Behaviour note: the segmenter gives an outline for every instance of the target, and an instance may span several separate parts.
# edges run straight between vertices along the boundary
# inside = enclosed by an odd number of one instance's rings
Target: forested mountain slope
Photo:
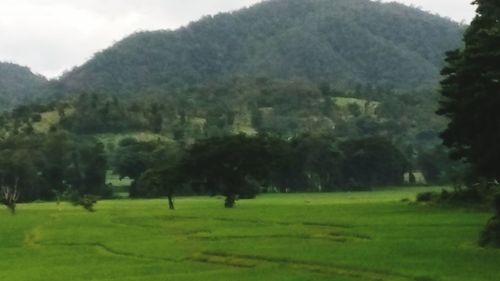
[[[59,93],[104,92],[121,95],[163,91],[180,88],[186,85],[201,84],[211,81],[223,81],[237,77],[264,77],[272,79],[302,79],[315,82],[326,81],[347,90],[358,84],[399,89],[431,89],[436,87],[445,51],[459,47],[463,26],[449,20],[401,4],[372,2],[367,0],[270,0],[236,12],[206,17],[185,27],[172,31],[138,32],[97,54],[85,64],[69,72],[58,82],[57,89]]]
[[[32,73],[29,68],[10,63],[6,63],[0,62],[0,110],[6,110],[18,105],[32,101],[41,94],[41,92],[47,81],[43,76],[37,75]]]

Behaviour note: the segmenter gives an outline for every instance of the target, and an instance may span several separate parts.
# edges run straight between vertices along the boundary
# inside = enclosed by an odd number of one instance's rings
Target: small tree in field
[[[82,142],[75,147],[71,153],[72,163],[67,172],[67,181],[70,187],[66,192],[66,198],[74,204],[82,206],[85,209],[92,212],[95,211],[93,207],[101,197],[108,197],[110,193],[110,189],[105,184],[107,165],[107,161],[103,144],[92,139]]]
[[[1,193],[1,197],[3,204],[7,206],[7,208],[12,212],[10,213],[15,214],[17,201],[19,200],[20,192],[19,187],[18,189],[19,179],[17,178],[12,186],[8,185],[2,183],[2,184],[0,188]]]
[[[174,202],[173,198],[177,187],[183,184],[182,183],[180,175],[177,171],[176,166],[171,167],[152,169],[148,170],[139,178],[136,186],[137,190],[140,190],[142,197],[149,197],[153,198],[159,196],[166,196],[168,200],[169,207],[170,211],[175,209]]]

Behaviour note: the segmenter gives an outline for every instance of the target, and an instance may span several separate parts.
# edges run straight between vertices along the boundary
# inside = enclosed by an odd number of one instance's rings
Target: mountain
[[[17,105],[23,104],[32,101],[41,94],[42,91],[47,82],[46,78],[42,76],[34,74],[29,68],[10,63],[6,63],[0,62],[0,111],[2,110],[9,109]]]
[[[100,136],[110,149],[117,144],[117,139],[130,134],[151,139],[165,138],[182,143],[190,143],[197,139],[243,133],[247,134],[272,133],[289,139],[297,135],[324,133],[340,139],[353,139],[376,136],[389,139],[403,149],[410,151],[424,147],[431,147],[439,143],[438,133],[444,128],[445,121],[435,115],[438,97],[435,93],[445,51],[459,47],[464,27],[452,21],[401,4],[372,2],[367,0],[270,0],[239,11],[204,18],[177,30],[136,33],[97,54],[85,64],[68,72],[58,80],[50,81],[49,89],[65,96],[45,105],[35,104],[5,115],[0,136],[21,133],[45,132],[62,129],[78,134]]]
[[[136,33],[97,54],[85,64],[67,73],[61,78],[56,87],[60,93],[103,92],[121,95],[160,92],[190,85],[218,81],[224,81],[239,77],[289,80],[326,81],[344,89],[351,89],[357,86],[371,86],[405,90],[414,89],[434,89],[437,85],[445,51],[459,47],[464,27],[453,21],[410,7],[394,3],[383,3],[364,0],[270,0],[235,12],[209,16],[180,29]]]

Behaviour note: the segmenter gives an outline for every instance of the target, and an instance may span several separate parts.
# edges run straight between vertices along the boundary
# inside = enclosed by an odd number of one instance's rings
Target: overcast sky
[[[64,71],[81,64],[90,58],[92,54],[109,46],[132,32],[142,30],[173,29],[186,24],[205,15],[234,10],[260,2],[262,0],[0,0],[0,61],[8,61],[31,67],[33,71],[49,77],[56,77]],[[406,4],[412,4],[428,11],[460,21],[469,22],[474,15],[474,7],[470,5],[471,0],[396,0]]]

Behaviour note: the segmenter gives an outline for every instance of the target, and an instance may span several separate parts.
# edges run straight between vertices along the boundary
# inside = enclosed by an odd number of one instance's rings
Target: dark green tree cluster
[[[8,63],[0,62],[0,111],[9,110],[17,106],[35,101],[38,98],[42,98],[46,86],[48,82],[44,77],[34,74],[27,67],[23,67],[12,63]]]
[[[500,170],[498,164],[500,157],[500,66],[500,2],[495,0],[476,0],[477,10],[477,15],[465,33],[464,38],[465,46],[461,49],[449,52],[446,60],[447,64],[443,71],[444,78],[441,84],[441,92],[443,99],[438,113],[447,117],[450,121],[447,128],[442,135],[444,142],[451,150],[452,157],[466,162],[472,169],[467,183],[469,189],[463,193],[467,194],[478,195],[473,198],[496,202],[496,208],[498,212],[498,195],[494,197],[495,192],[500,193],[497,182],[500,178]],[[487,226],[481,244],[486,245],[490,244],[500,246],[500,237],[498,215]]]
[[[399,89],[432,88],[437,84],[444,52],[459,46],[463,27],[452,21],[404,5],[364,0],[282,0],[278,1],[268,1],[240,11],[210,16],[174,31],[161,31],[136,33],[94,56],[90,61],[66,74],[56,84],[54,89],[64,94],[103,91],[119,95],[144,94],[156,88],[162,92],[212,81],[222,81],[238,77],[267,77],[273,79],[302,79],[316,82],[325,81],[336,81],[342,85],[360,84],[387,86]]]
[[[270,164],[272,161],[272,152],[268,146],[264,138],[254,137],[247,137],[243,135],[229,137],[208,139],[196,143],[189,148],[185,159],[181,165],[181,169],[187,179],[196,190],[205,190],[214,195],[221,194],[225,196],[225,207],[229,208],[233,207],[238,196],[245,198],[253,197],[259,192],[257,183],[262,181],[268,176]]]
[[[40,116],[58,111],[59,119],[51,126],[64,129],[76,134],[87,134],[148,132],[164,136],[182,143],[212,137],[219,137],[241,133],[262,133],[277,134],[284,138],[291,138],[303,134],[333,134],[338,138],[351,139],[355,138],[382,137],[390,140],[402,149],[408,146],[412,146],[419,150],[430,149],[439,143],[438,132],[444,128],[444,121],[433,114],[437,105],[437,100],[433,91],[413,92],[403,92],[385,87],[358,87],[355,91],[339,88],[330,83],[313,83],[305,81],[285,81],[260,78],[261,79],[234,79],[229,81],[209,83],[163,94],[152,90],[151,94],[136,98],[119,98],[103,93],[83,94],[73,101],[53,103],[45,106],[33,105],[17,107],[11,114],[4,114],[3,129],[12,132],[33,132],[37,124],[47,122]]]
[[[156,141],[139,141],[133,138],[125,138],[119,142],[118,146],[111,155],[111,167],[114,172],[122,178],[127,177],[131,179],[132,183],[130,189],[130,197],[155,197],[163,195],[165,190],[154,184],[159,180],[150,178],[144,176],[151,176],[156,177],[159,171],[163,171],[161,177],[165,177],[168,172],[168,167],[176,164],[181,157],[182,151],[177,144],[165,142],[160,140]]]
[[[447,65],[443,72],[445,79],[441,82],[443,99],[439,113],[450,119],[448,127],[442,136],[446,145],[451,148],[453,157],[465,160],[473,164],[474,173],[476,177],[485,177],[495,179],[500,179],[500,172],[497,163],[500,158],[500,147],[498,143],[500,136],[500,117],[499,113],[500,103],[500,56],[498,49],[500,38],[500,4],[496,1],[475,1],[478,5],[478,15],[467,30],[464,37],[465,45],[464,49],[449,52],[447,56]]]
[[[177,188],[183,190],[190,186],[194,192],[213,195],[222,195],[226,198],[225,207],[233,207],[237,198],[252,198],[260,192],[320,192],[367,189],[374,186],[401,185],[407,164],[406,157],[393,145],[384,139],[374,138],[338,142],[330,136],[313,135],[304,135],[289,141],[265,135],[250,137],[242,135],[219,137],[199,141],[188,147],[181,157],[169,162],[153,165],[148,169],[141,169],[142,173],[132,196],[159,196],[166,195],[171,199]],[[133,160],[141,157],[132,157]]]
[[[60,200],[65,196],[76,204],[83,205],[91,209],[92,206],[85,203],[85,198],[110,196],[110,190],[105,187],[105,176],[107,168],[107,161],[103,145],[90,138],[76,137],[64,132],[53,132],[47,135],[29,135],[25,134],[13,135],[0,140],[0,182],[3,193],[3,202],[14,211],[16,202],[28,202],[36,200]]]

